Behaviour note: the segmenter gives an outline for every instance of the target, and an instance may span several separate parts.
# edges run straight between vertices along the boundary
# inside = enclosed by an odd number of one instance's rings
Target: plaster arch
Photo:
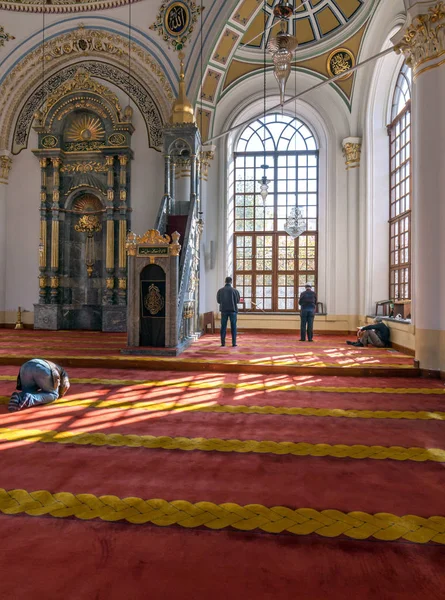
[[[310,93],[304,98],[284,107],[283,113],[301,119],[313,133],[318,145],[319,155],[319,207],[318,278],[319,296],[328,308],[330,314],[347,314],[347,309],[344,305],[344,294],[340,294],[337,289],[339,281],[346,276],[341,267],[345,262],[347,252],[345,247],[341,245],[341,229],[347,225],[341,220],[346,211],[346,199],[343,192],[346,188],[346,174],[341,149],[341,141],[350,135],[350,128],[347,109],[336,92],[332,89],[322,96]],[[219,186],[224,192],[219,195],[218,218],[218,231],[207,232],[208,236],[217,236],[220,241],[219,247],[229,249],[228,253],[219,253],[218,271],[220,280],[230,271],[231,261],[229,238],[230,219],[229,210],[231,193],[230,186],[230,179],[233,166],[233,151],[237,139],[245,125],[218,142],[219,169],[220,177]],[[262,75],[257,75],[248,85],[244,82],[235,88],[237,93],[223,99],[218,106],[215,125],[215,133],[223,132],[248,120],[254,120],[263,114],[263,104]],[[312,86],[315,78],[307,74],[297,73],[297,93]],[[279,96],[267,95],[266,111],[279,104]],[[292,81],[287,89],[292,88]],[[270,93],[270,85],[266,91]]]

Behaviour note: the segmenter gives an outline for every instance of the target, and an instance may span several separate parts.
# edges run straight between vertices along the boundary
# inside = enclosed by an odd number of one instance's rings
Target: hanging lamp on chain
[[[257,182],[260,186],[260,195],[264,203],[268,195],[268,186],[270,182],[267,178],[266,171],[269,167],[266,163],[266,102],[266,25],[267,19],[266,4],[266,0],[264,0],[263,10],[264,14],[264,44],[263,67],[263,139],[264,159],[264,163],[260,166],[263,170],[263,177]]]
[[[288,24],[288,20],[293,14],[294,10],[292,4],[280,0],[274,9],[274,15],[280,19],[280,30],[275,37],[271,38],[267,44],[267,48],[272,55],[274,66],[274,74],[279,86],[280,98],[280,103],[282,107],[284,103],[286,86],[291,70],[292,59],[294,52],[298,45],[296,38],[287,32]]]

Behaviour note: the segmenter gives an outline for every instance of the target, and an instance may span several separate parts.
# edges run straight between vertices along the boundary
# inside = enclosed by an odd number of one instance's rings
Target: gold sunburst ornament
[[[95,141],[104,139],[105,131],[99,118],[89,115],[83,115],[75,120],[69,127],[67,131],[67,141]]]

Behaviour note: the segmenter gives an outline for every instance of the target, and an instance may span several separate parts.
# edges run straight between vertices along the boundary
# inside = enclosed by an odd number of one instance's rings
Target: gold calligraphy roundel
[[[186,33],[189,27],[190,21],[190,10],[186,3],[182,1],[174,1],[167,8],[164,15],[164,26],[169,35],[173,37],[180,37]]]
[[[329,56],[327,62],[327,69],[330,77],[338,76],[345,72],[345,75],[336,81],[343,81],[349,78],[353,75],[349,70],[354,67],[356,63],[354,54],[350,50],[343,48],[336,48]]]
[[[155,315],[162,311],[164,307],[165,302],[159,289],[156,285],[152,284],[149,286],[149,290],[144,299],[144,303],[145,307],[151,315]]]

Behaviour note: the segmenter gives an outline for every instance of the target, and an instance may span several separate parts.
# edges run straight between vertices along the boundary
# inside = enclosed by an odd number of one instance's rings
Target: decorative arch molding
[[[49,4],[48,0],[44,1],[28,0],[3,0],[0,4],[0,9],[14,11],[27,12],[66,13],[83,12],[113,8],[135,2],[138,2],[142,0],[58,0],[57,4]]]
[[[174,95],[163,69],[151,55],[136,42],[131,42],[131,78],[129,83],[128,70],[128,57],[129,49],[128,40],[119,34],[87,28],[81,25],[74,30],[56,37],[45,45],[45,58],[46,74],[45,89],[42,88],[42,49],[40,44],[22,58],[4,79],[0,88],[0,148],[8,149],[13,147],[12,131],[15,127],[17,115],[21,117],[26,104],[32,100],[31,96],[36,95],[39,101],[37,108],[43,104],[44,100],[55,88],[50,89],[53,76],[62,72],[65,66],[74,67],[84,66],[94,76],[102,78],[115,84],[132,97],[148,123],[154,110],[162,124],[168,120]],[[100,66],[106,64],[108,70]],[[152,142],[153,147],[158,147]],[[107,63],[102,62],[105,58]]]
[[[98,61],[85,61],[68,66],[51,76],[45,83],[45,88],[41,85],[29,96],[20,113],[15,126],[12,145],[12,153],[17,154],[23,149],[27,147],[30,129],[36,112],[42,105],[46,97],[54,92],[65,82],[73,78],[80,66],[92,76],[113,83],[131,97],[140,111],[146,124],[150,147],[157,150],[161,149],[163,141],[163,118],[148,91],[140,82],[133,77],[128,78],[128,74],[118,67]]]

